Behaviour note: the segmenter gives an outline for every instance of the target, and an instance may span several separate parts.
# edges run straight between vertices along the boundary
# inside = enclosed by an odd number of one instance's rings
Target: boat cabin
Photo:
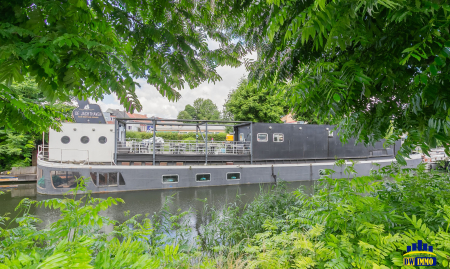
[[[335,126],[328,125],[257,123],[241,121],[212,121],[146,118],[142,119],[118,118],[114,124],[62,123],[61,132],[50,130],[49,138],[48,157],[49,161],[65,163],[100,164],[152,165],[157,166],[169,165],[230,164],[260,164],[299,163],[329,161],[337,158],[342,159],[364,159],[386,157],[392,158],[400,147],[400,141],[389,148],[383,148],[383,141],[378,142],[373,146],[355,145],[355,140],[351,140],[346,144],[341,143],[339,137],[334,130]],[[176,125],[181,126],[193,126],[197,129],[195,140],[175,140],[167,141],[157,136],[159,127]],[[152,136],[147,139],[137,139],[127,138],[127,125],[141,123],[145,121]],[[208,128],[219,125],[229,127],[235,132],[232,140],[229,136],[223,141],[215,141],[208,137]]]

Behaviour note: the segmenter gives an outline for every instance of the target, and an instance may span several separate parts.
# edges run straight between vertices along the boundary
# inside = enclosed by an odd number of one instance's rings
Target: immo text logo
[[[436,259],[436,254],[433,253],[433,248],[431,245],[427,245],[427,243],[422,243],[422,240],[418,240],[417,244],[413,242],[412,246],[407,246],[407,251],[403,256],[404,265],[417,266],[435,266],[437,262]],[[421,256],[416,256],[419,255]]]

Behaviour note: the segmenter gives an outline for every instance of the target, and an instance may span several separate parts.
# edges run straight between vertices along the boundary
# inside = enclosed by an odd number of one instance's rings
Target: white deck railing
[[[75,149],[49,148],[51,147],[46,146],[38,145],[38,152],[37,156],[39,160],[45,161],[56,162],[64,163],[71,162],[76,162],[82,164],[88,164],[89,166],[89,150]],[[86,152],[86,158],[81,159],[77,160],[70,160],[70,158],[63,155],[65,152],[69,152],[71,151]],[[52,151],[52,157],[50,160],[50,151]],[[110,162],[113,163],[113,157]]]
[[[129,139],[125,142],[117,142],[117,153],[152,154],[154,150],[156,154],[206,154],[206,143],[203,141],[181,140],[161,142],[156,142],[154,146],[152,139],[141,140],[133,139]],[[217,154],[250,154],[251,142],[229,141],[208,141],[207,146],[208,155]]]

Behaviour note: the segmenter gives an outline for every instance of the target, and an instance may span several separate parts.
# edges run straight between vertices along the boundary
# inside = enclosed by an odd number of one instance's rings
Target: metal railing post
[[[206,129],[205,133],[206,131],[205,148],[205,165],[207,165],[208,151],[208,124],[206,121],[205,127],[206,125]]]
[[[253,128],[252,130],[253,125],[254,124],[250,123],[250,152],[251,164],[253,164]]]
[[[118,122],[119,121],[115,120],[115,138],[114,151],[114,155],[113,160],[114,158],[114,163],[117,163],[117,143],[119,138],[118,137]]]
[[[156,164],[156,157],[155,153],[156,154],[155,150],[156,144],[155,145],[156,135],[156,120],[153,120],[153,166],[157,165]]]

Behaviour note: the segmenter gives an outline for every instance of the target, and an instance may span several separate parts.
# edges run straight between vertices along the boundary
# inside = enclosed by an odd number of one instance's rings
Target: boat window
[[[268,140],[268,134],[266,133],[258,133],[257,136],[257,141],[260,142],[267,142]]]
[[[87,144],[88,143],[90,139],[88,138],[90,137],[84,136],[82,137],[81,137],[80,141],[82,142],[80,143]]]
[[[284,140],[284,134],[280,133],[274,133],[273,136],[273,141],[276,142],[283,142]]]
[[[119,171],[119,185],[125,185],[125,182],[123,177],[121,173]]]
[[[98,140],[100,144],[105,144],[107,142],[107,138],[104,136],[99,137],[99,140]]]
[[[77,183],[76,184],[76,179],[80,177],[79,173],[75,172],[67,171],[51,171],[50,173],[52,181],[54,188],[72,188],[76,187]]]
[[[93,184],[97,186],[98,185],[97,182],[97,173],[95,172],[91,172],[90,175],[91,179],[93,183]]]
[[[227,180],[240,180],[240,172],[231,172],[226,174],[227,178]]]
[[[68,136],[64,136],[61,138],[61,142],[64,144],[68,144],[70,142],[70,138]]]
[[[244,135],[245,134],[241,133],[239,135],[239,141],[244,141]]]
[[[45,181],[45,177],[44,177],[42,169],[37,168],[37,172],[36,177],[39,178],[38,183],[37,181],[37,186],[41,188],[45,188],[46,186]]]
[[[328,137],[333,137],[334,135],[333,131],[329,131]]]
[[[163,175],[162,178],[162,182],[165,183],[178,183],[179,181],[179,176],[177,175]]]
[[[117,172],[112,172],[114,173],[109,173],[109,180],[108,185],[111,186],[115,186],[119,185],[117,183]]]
[[[197,182],[210,181],[211,179],[211,174],[196,174],[196,180]]]
[[[109,184],[107,183],[108,181],[108,173],[98,173],[99,178],[99,182],[98,180],[100,186],[103,186]]]

